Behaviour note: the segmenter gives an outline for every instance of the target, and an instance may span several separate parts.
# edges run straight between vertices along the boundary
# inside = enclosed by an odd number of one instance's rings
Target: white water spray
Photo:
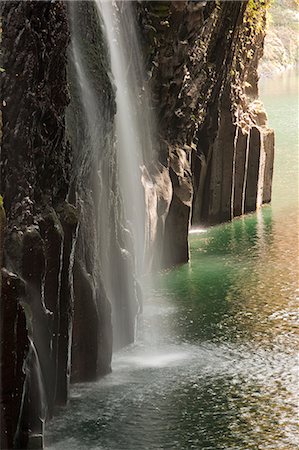
[[[142,183],[145,169],[154,158],[151,118],[151,114],[146,92],[143,88],[144,75],[137,34],[137,28],[133,3],[124,1],[116,2],[101,0],[94,0],[95,9],[90,8],[90,14],[96,13],[102,26],[111,69],[110,80],[115,89],[116,113],[114,121],[114,132],[110,127],[110,115],[107,119],[100,100],[98,80],[94,68],[102,67],[94,64],[93,57],[86,53],[88,37],[84,37],[80,21],[80,8],[76,8],[76,2],[70,2],[70,14],[72,26],[72,71],[79,102],[80,120],[79,141],[74,143],[77,149],[80,174],[87,173],[91,166],[97,175],[94,180],[91,193],[86,192],[86,186],[82,184],[82,207],[87,202],[91,202],[96,217],[88,223],[90,209],[83,214],[85,238],[84,244],[92,255],[98,269],[93,275],[95,288],[102,284],[112,306],[112,320],[114,345],[116,349],[128,344],[134,340],[134,325],[138,308],[137,299],[141,302],[142,296],[142,285],[141,278],[145,271],[145,250],[149,241],[145,202],[145,190]],[[96,34],[96,24],[92,44],[103,60],[106,72],[106,56],[102,46],[102,33]],[[95,242],[91,249],[90,241]],[[84,184],[85,177],[80,175]],[[104,120],[108,120],[108,128]],[[78,113],[76,108],[74,115]]]
[[[101,0],[96,0],[98,11],[104,22],[104,31],[106,35],[111,61],[112,80],[116,88],[116,100],[117,110],[115,120],[115,127],[118,165],[119,183],[124,205],[124,210],[128,227],[132,235],[134,244],[136,273],[139,278],[144,272],[145,228],[144,216],[145,217],[144,193],[141,182],[142,168],[145,162],[151,160],[153,156],[153,147],[151,135],[151,122],[146,93],[140,89],[143,76],[143,71],[137,35],[134,13],[130,2],[121,1],[117,2]]]

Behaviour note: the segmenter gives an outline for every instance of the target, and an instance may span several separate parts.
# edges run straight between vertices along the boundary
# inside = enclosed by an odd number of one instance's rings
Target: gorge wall
[[[46,396],[50,412],[54,401],[65,397],[67,375],[66,371],[69,366],[67,343],[71,323],[73,288],[69,274],[72,269],[72,255],[75,243],[78,218],[77,210],[66,201],[70,178],[71,148],[65,137],[65,109],[69,101],[66,73],[66,50],[69,43],[68,25],[65,5],[61,2],[2,2],[0,6],[2,21],[1,64],[2,143],[1,148],[1,192],[3,196],[7,222],[5,233],[1,301],[1,448],[27,448],[29,429],[34,436],[42,436],[46,410]],[[46,384],[43,378],[47,372],[49,380]],[[64,376],[63,385],[57,380]]]
[[[134,327],[129,311],[137,312],[141,294],[134,272],[133,253],[123,217],[122,197],[118,186],[114,138],[115,94],[106,42],[94,2],[57,2],[2,1],[0,7],[2,24],[1,47],[1,169],[0,192],[4,199],[4,210],[1,205],[0,249],[3,253],[1,277],[1,448],[42,448],[45,420],[53,414],[55,406],[67,403],[70,382],[94,380],[111,371],[112,323],[118,329],[120,338],[117,347],[133,341]],[[148,231],[145,244],[149,252],[149,271],[160,265],[166,267],[189,260],[188,226],[219,223],[255,209],[271,199],[274,141],[273,131],[267,128],[266,115],[258,99],[257,65],[262,53],[265,24],[266,2],[250,1],[175,2],[134,2],[146,68],[144,84],[150,94],[156,123],[157,139],[156,159],[149,160],[140,173],[145,195],[145,225]]]
[[[156,113],[161,145],[159,160],[169,171],[172,183],[173,193],[165,227],[164,246],[164,265],[188,261],[188,232],[190,220],[193,226],[219,223],[254,210],[262,204],[270,201],[273,165],[274,133],[266,126],[266,115],[262,105],[258,100],[258,83],[257,66],[262,55],[265,32],[267,2],[238,2],[233,1],[217,2],[142,2],[139,7],[141,28],[143,32],[145,54],[150,78],[148,82],[153,96],[152,100]]]

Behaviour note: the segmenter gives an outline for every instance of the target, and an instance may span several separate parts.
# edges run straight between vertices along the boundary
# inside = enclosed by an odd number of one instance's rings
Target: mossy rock
[[[80,213],[79,209],[72,205],[67,202],[65,202],[58,207],[57,208],[57,212],[61,220],[65,223],[71,226],[75,226],[79,223]]]
[[[155,2],[151,4],[151,9],[152,13],[156,15],[161,18],[165,18],[165,17],[169,16],[170,12],[171,2],[167,1],[165,2]]]

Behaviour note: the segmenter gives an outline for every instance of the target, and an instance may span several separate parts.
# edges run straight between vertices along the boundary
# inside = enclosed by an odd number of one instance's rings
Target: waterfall
[[[118,181],[124,208],[125,227],[128,231],[127,236],[131,236],[133,247],[133,269],[137,278],[137,294],[142,302],[143,292],[141,279],[146,270],[147,250],[150,245],[150,228],[147,218],[148,209],[147,194],[150,190],[154,190],[154,185],[146,168],[155,158],[155,153],[153,140],[151,111],[146,89],[142,87],[144,79],[143,63],[138,38],[136,19],[132,3],[124,1],[118,1],[95,0],[99,16],[103,21],[103,29],[109,54],[111,67],[111,80],[115,87],[116,110],[115,123],[115,135]],[[130,248],[130,242],[125,242],[125,247]],[[143,176],[146,171],[149,177]]]
[[[81,2],[70,2],[70,15],[72,27],[71,64],[71,85],[74,90],[71,117],[68,121],[73,145],[76,150],[76,156],[80,177],[80,203],[82,208],[81,229],[81,238],[78,245],[80,261],[84,278],[88,278],[93,290],[104,290],[111,304],[114,348],[119,348],[133,341],[135,336],[136,320],[142,299],[142,276],[145,271],[145,249],[148,244],[145,204],[146,200],[142,179],[145,168],[154,158],[154,148],[152,136],[152,121],[146,92],[142,85],[144,78],[143,68],[138,41],[136,21],[131,2],[115,2],[96,0],[87,6],[97,31],[85,35],[84,20],[79,19],[82,9]],[[95,293],[93,301],[93,308],[101,321],[101,306]],[[90,257],[98,268],[90,273]],[[92,179],[89,190],[86,184],[88,179]],[[88,172],[91,166],[93,171],[92,176]],[[96,76],[101,76],[100,83]]]
[[[145,228],[144,220],[145,216],[144,193],[141,181],[141,171],[144,164],[153,158],[153,146],[151,132],[151,121],[149,105],[145,91],[141,89],[141,83],[144,77],[134,13],[131,2],[119,1],[96,0],[98,11],[103,20],[107,43],[111,61],[112,82],[114,82],[117,108],[115,120],[115,128],[119,181],[128,228],[132,234],[134,244],[135,262],[138,277],[144,273]]]

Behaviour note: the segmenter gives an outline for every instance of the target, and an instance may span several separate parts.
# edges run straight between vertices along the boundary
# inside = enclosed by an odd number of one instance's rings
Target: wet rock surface
[[[145,2],[138,6],[141,27],[153,104],[157,114],[161,141],[168,141],[167,149],[161,145],[160,160],[169,170],[173,186],[173,193],[168,217],[166,221],[164,262],[166,266],[188,260],[188,224],[201,225],[218,223],[256,209],[258,202],[258,188],[264,192],[263,202],[269,202],[271,197],[271,184],[273,165],[273,132],[267,128],[265,121],[266,115],[261,105],[254,109],[258,93],[257,65],[262,53],[266,15],[266,3],[262,6],[254,2]],[[263,171],[261,168],[264,138],[268,149]]]
[[[70,40],[68,11],[64,2],[1,2],[2,29],[1,94],[2,109],[1,192],[4,198],[4,209],[1,213],[1,249],[4,249],[2,264],[1,325],[1,448],[40,448],[43,444],[44,421],[52,415],[56,406],[67,403],[71,371],[71,351],[74,320],[78,316],[89,290],[79,289],[73,282],[75,251],[82,211],[77,200],[79,170],[74,161],[75,154],[66,135],[66,108],[70,101],[67,77],[67,50]],[[105,303],[101,311],[97,311],[98,342],[104,343],[99,356],[95,358],[93,377],[110,371],[111,347],[110,311],[106,300],[102,301],[101,287],[94,289],[94,296],[98,297],[98,304]],[[90,375],[85,373],[80,379],[90,379]],[[85,329],[80,331],[80,339],[84,338]],[[7,220],[5,229],[3,217],[5,213]]]
[[[1,311],[1,448],[14,448],[16,441],[20,441],[25,449],[29,438],[26,432],[23,434],[18,425],[20,417],[22,413],[22,403],[26,376],[23,370],[24,361],[26,361],[29,351],[29,341],[24,310],[19,301],[25,296],[25,286],[18,276],[2,268],[2,287],[0,311]]]

